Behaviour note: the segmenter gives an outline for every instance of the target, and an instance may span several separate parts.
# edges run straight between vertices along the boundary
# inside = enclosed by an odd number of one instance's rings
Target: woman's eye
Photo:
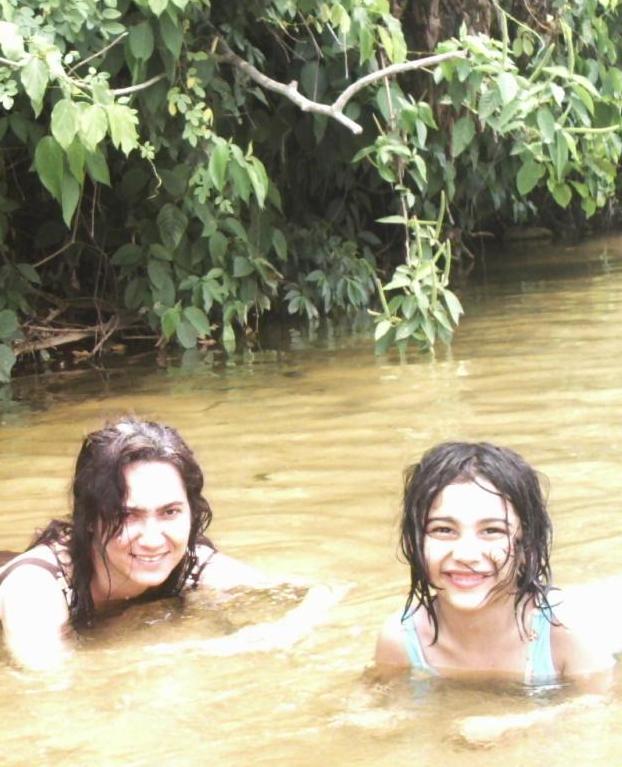
[[[168,518],[177,516],[181,511],[182,510],[178,507],[170,507],[172,508],[167,508],[163,510],[163,516]]]

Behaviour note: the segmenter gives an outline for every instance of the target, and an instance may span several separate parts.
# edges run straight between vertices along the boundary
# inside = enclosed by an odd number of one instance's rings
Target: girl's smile
[[[507,593],[512,590],[513,583],[505,584],[513,566],[513,542],[520,527],[519,520],[510,503],[504,500],[490,483],[482,479],[475,481],[460,482],[446,486],[432,504],[426,524],[424,549],[429,581],[437,591],[437,597],[443,603],[462,609],[476,609],[486,602],[495,588],[500,586],[499,591]]]

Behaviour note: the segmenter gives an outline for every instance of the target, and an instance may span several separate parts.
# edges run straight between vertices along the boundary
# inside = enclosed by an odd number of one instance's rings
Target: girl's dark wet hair
[[[71,586],[73,594],[70,609],[72,624],[77,627],[89,624],[95,612],[90,587],[94,570],[92,554],[93,547],[97,546],[105,564],[107,560],[105,551],[107,543],[120,532],[124,522],[124,508],[127,491],[124,475],[124,468],[135,461],[165,461],[177,468],[184,484],[191,512],[191,529],[185,555],[168,577],[158,588],[149,591],[149,597],[173,596],[179,593],[197,562],[197,543],[204,540],[203,535],[212,518],[212,512],[202,493],[204,482],[203,473],[191,450],[176,430],[163,424],[124,417],[86,436],[77,458],[72,486],[73,510],[71,521],[53,520],[32,544],[60,542],[67,546],[72,568]]]
[[[520,532],[513,541],[514,553],[509,574],[498,589],[516,583],[514,606],[519,627],[524,634],[529,634],[525,625],[526,609],[531,599],[548,617],[552,615],[548,597],[551,586],[551,574],[549,561],[552,533],[551,525],[542,488],[536,472],[513,450],[486,443],[447,442],[440,444],[426,452],[418,463],[410,467],[405,474],[404,506],[401,527],[401,549],[410,567],[411,584],[403,615],[403,620],[421,606],[425,608],[434,626],[434,643],[438,636],[438,620],[435,612],[433,587],[429,579],[424,552],[424,536],[431,507],[440,492],[448,485],[484,479],[493,486],[501,497],[512,506],[520,521]]]

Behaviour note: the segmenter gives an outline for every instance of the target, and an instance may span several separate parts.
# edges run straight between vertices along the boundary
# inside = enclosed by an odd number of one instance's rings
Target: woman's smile
[[[107,542],[105,551],[106,561],[101,557],[96,547],[94,551],[95,573],[97,585],[96,593],[100,594],[106,599],[136,597],[146,590],[162,585],[182,559],[186,551],[190,534],[191,513],[185,487],[179,471],[174,465],[165,461],[136,461],[125,467],[124,472],[127,491],[124,509],[124,523],[119,533]]]

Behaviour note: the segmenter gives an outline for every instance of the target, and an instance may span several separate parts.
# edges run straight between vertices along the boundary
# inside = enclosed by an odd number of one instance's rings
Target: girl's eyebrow
[[[510,525],[509,521],[502,517],[490,517],[477,520],[477,524],[502,524],[509,527]],[[457,523],[458,519],[456,517],[448,516],[434,516],[431,514],[428,518],[427,522],[437,522],[439,521]]]

